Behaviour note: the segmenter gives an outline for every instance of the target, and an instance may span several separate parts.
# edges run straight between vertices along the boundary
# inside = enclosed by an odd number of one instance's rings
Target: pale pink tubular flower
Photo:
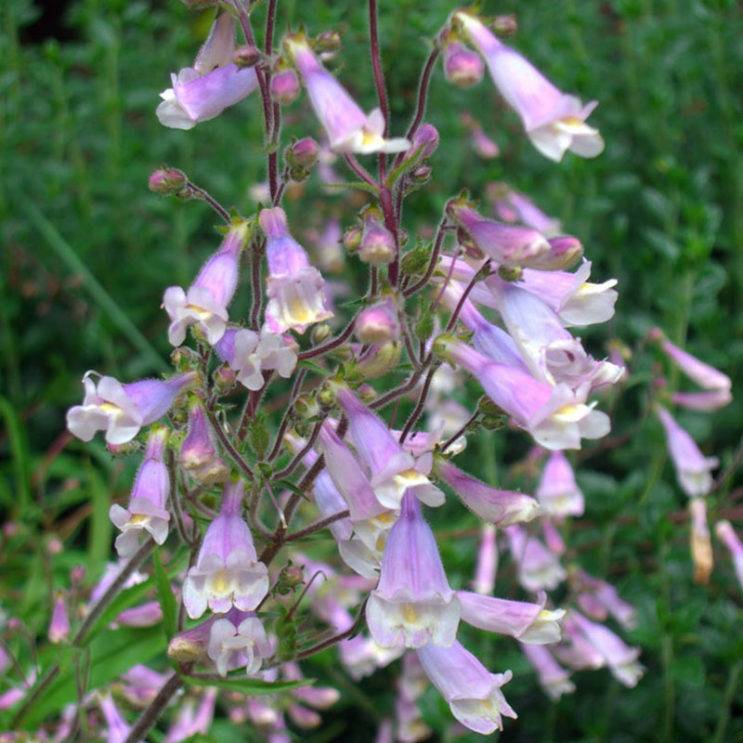
[[[508,635],[528,644],[546,644],[558,642],[561,638],[560,621],[565,614],[565,610],[544,610],[546,594],[541,594],[540,603],[533,603],[501,599],[466,591],[456,591],[461,605],[461,620],[470,625],[489,632]]]
[[[98,430],[106,431],[105,439],[108,444],[122,444],[134,439],[141,427],[151,424],[167,413],[178,395],[198,380],[197,372],[186,372],[164,380],[144,380],[123,385],[113,377],[101,376],[96,384],[90,377],[97,372],[87,371],[83,378],[85,393],[82,405],[72,407],[67,414],[67,429],[82,441],[90,441]]]
[[[550,450],[565,449],[580,449],[580,438],[595,439],[606,435],[610,429],[609,418],[605,413],[594,410],[594,404],[586,405],[587,385],[583,385],[573,392],[567,384],[561,383],[554,386],[538,381],[522,370],[489,360],[462,342],[448,339],[442,336],[435,341],[436,352],[452,363],[460,365],[476,377],[489,397],[506,412],[510,415],[516,424],[530,433],[537,443]]]
[[[719,465],[718,459],[714,457],[705,457],[689,434],[679,425],[666,409],[656,404],[656,413],[665,430],[668,451],[674,465],[679,484],[689,497],[702,496],[710,492],[713,482],[710,471]]]
[[[540,510],[537,502],[531,497],[518,492],[501,490],[491,487],[460,470],[448,461],[438,458],[435,464],[436,472],[455,492],[467,507],[485,521],[501,526],[530,521],[538,515]]]
[[[157,672],[142,664],[136,664],[121,676],[122,683],[121,690],[123,695],[130,704],[137,706],[146,706],[151,703],[164,684],[168,679],[168,675]]]
[[[477,154],[484,159],[491,159],[496,157],[500,154],[500,150],[496,142],[486,135],[481,127],[478,125],[472,128],[472,144],[474,149]]]
[[[708,412],[714,411],[726,406],[731,402],[732,396],[729,389],[718,389],[716,390],[693,392],[674,392],[671,396],[672,402],[683,407],[697,411]]]
[[[465,203],[458,199],[450,201],[446,208],[447,215],[469,236],[480,251],[500,265],[512,267],[527,267],[538,261],[541,256],[549,252],[550,244],[542,234],[532,228],[502,223],[484,218]]]
[[[314,55],[304,34],[295,34],[285,37],[283,44],[285,51],[300,72],[308,92],[314,112],[328,135],[331,150],[337,152],[366,154],[379,152],[392,153],[404,151],[410,147],[410,141],[404,138],[384,139],[385,122],[380,109],[375,109],[367,116],[332,75],[322,65]]]
[[[185,291],[179,286],[167,287],[163,297],[163,305],[171,321],[168,330],[169,342],[176,347],[184,342],[188,326],[194,324],[202,331],[211,345],[217,343],[225,332],[228,315],[227,308],[234,296],[237,286],[239,274],[239,257],[249,235],[247,224],[243,221],[238,221],[229,228],[219,249],[207,260],[189,289]]]
[[[691,524],[690,535],[690,546],[694,569],[694,580],[698,583],[706,584],[712,571],[714,563],[710,534],[707,521],[707,513],[706,502],[704,498],[696,497],[689,501],[689,511]]]
[[[275,641],[267,635],[261,621],[254,612],[247,612],[232,608],[222,617],[217,618],[210,628],[207,650],[208,657],[215,663],[218,673],[224,677],[228,671],[243,667],[247,676],[256,676],[260,670],[263,660],[272,655],[275,649]]]
[[[441,561],[434,534],[421,515],[419,501],[410,491],[402,499],[400,518],[391,529],[382,560],[378,587],[370,594],[366,607],[367,624],[374,640],[383,647],[395,647],[402,644],[406,647],[418,648],[428,643],[447,646],[454,643],[459,622],[460,606],[454,591],[450,587]]]
[[[575,692],[575,686],[570,680],[570,674],[560,666],[547,649],[538,645],[522,645],[521,649],[537,673],[540,686],[553,701],[558,701],[563,694],[569,694]]]
[[[535,147],[546,157],[559,162],[567,149],[582,157],[594,158],[604,150],[604,142],[597,130],[587,125],[585,121],[598,104],[593,101],[584,106],[578,98],[560,91],[520,54],[502,43],[477,18],[465,11],[455,11],[454,19],[485,59],[492,78],[500,93],[521,118],[526,132]]]
[[[104,717],[106,733],[106,743],[124,743],[130,734],[131,728],[126,721],[118,709],[109,691],[105,691],[96,693],[96,697]]]
[[[256,391],[265,386],[264,371],[274,370],[283,378],[289,378],[293,373],[297,363],[296,343],[287,343],[288,337],[265,329],[259,333],[245,328],[235,329],[229,327],[215,347],[218,356],[237,372],[237,381],[248,389]]]
[[[219,454],[214,434],[207,420],[202,400],[194,396],[189,405],[187,434],[182,443],[179,454],[179,462],[200,484],[211,485],[224,482],[229,473],[227,465]]]
[[[259,216],[260,225],[267,238],[266,249],[269,271],[267,281],[266,294],[269,300],[266,310],[266,329],[275,333],[282,333],[290,329],[303,333],[310,325],[330,318],[334,315],[328,308],[327,300],[323,278],[317,269],[311,266],[306,252],[288,232],[286,213],[279,207],[261,210]]]
[[[493,182],[486,185],[486,192],[493,205],[497,217],[502,220],[508,222],[518,221],[539,231],[547,237],[554,237],[560,235],[562,231],[560,221],[547,215],[526,195],[511,188],[506,184]]]
[[[609,583],[593,576],[582,570],[571,571],[571,582],[576,583],[576,589],[581,592],[579,596],[579,604],[584,596],[590,596],[593,601],[592,606],[592,611],[586,611],[594,618],[601,620],[605,618],[607,612],[626,629],[633,629],[637,622],[635,606],[621,599],[615,587]]]
[[[592,622],[575,610],[571,610],[570,614],[571,620],[589,643],[601,654],[614,677],[623,685],[631,688],[635,686],[643,674],[643,668],[637,660],[640,652],[640,648],[630,648],[612,631],[600,624]]]
[[[204,690],[198,707],[194,712],[194,699],[189,699],[179,707],[174,721],[165,736],[164,743],[179,743],[198,734],[206,735],[211,727],[218,693],[218,687],[209,687]]]
[[[406,653],[402,660],[402,672],[398,678],[396,686],[397,692],[395,703],[396,735],[394,740],[400,743],[417,743],[428,739],[432,732],[422,719],[418,703],[428,684],[428,680],[415,653]]]
[[[344,386],[339,386],[336,391],[337,399],[349,420],[350,435],[359,458],[364,465],[375,493],[381,504],[392,510],[399,508],[404,493],[408,490],[429,506],[441,506],[445,499],[443,493],[429,481],[427,475],[430,471],[433,460],[430,452],[416,459],[402,448],[385,423],[361,403],[351,390]]]
[[[715,526],[715,534],[726,546],[730,552],[733,559],[734,567],[738,581],[743,590],[743,544],[728,520],[719,520]]]
[[[193,128],[197,123],[215,118],[226,108],[233,105],[249,95],[259,86],[254,67],[239,68],[231,61],[235,50],[234,31],[234,17],[229,13],[223,13],[216,20],[192,67],[185,68],[171,75],[173,87],[162,92],[160,96],[163,100],[157,107],[156,113],[161,124],[168,127],[187,130]]]
[[[546,513],[555,516],[582,516],[585,506],[583,493],[577,485],[572,467],[562,451],[552,451],[548,457],[540,478],[536,493],[537,499]]]
[[[386,297],[377,302],[365,308],[359,313],[354,326],[354,333],[361,343],[379,345],[386,342],[398,340],[400,333],[400,325],[396,305],[392,297]]]
[[[498,559],[496,537],[496,529],[494,525],[489,523],[484,523],[481,528],[481,534],[477,557],[475,575],[472,584],[473,588],[478,594],[491,595],[495,587]]]
[[[183,601],[189,616],[193,619],[200,617],[208,606],[212,611],[224,613],[234,606],[244,612],[255,609],[268,592],[269,580],[266,566],[258,560],[250,529],[240,514],[244,491],[244,483],[239,480],[225,483],[222,507],[219,515],[207,528],[196,563],[189,571],[183,586]]]
[[[65,599],[63,594],[59,594],[55,599],[52,616],[48,630],[48,636],[50,641],[55,644],[59,644],[68,637],[70,630],[70,626]]]
[[[680,348],[664,337],[662,343],[662,348],[671,359],[683,372],[687,376],[706,390],[725,390],[729,391],[732,385],[731,379],[723,373]]]
[[[144,459],[137,473],[127,509],[115,503],[110,507],[109,516],[114,525],[122,532],[116,539],[115,546],[119,557],[126,558],[132,556],[140,546],[140,536],[146,531],[161,546],[168,537],[170,514],[165,507],[170,492],[170,478],[167,466],[164,461],[165,448],[168,436],[168,428],[158,427],[151,431],[147,441]]]
[[[433,644],[429,644],[417,650],[418,657],[427,676],[448,703],[453,715],[461,724],[478,733],[488,735],[502,728],[502,716],[517,718],[516,713],[505,700],[501,687],[513,678],[510,671],[500,674],[492,674],[481,664],[479,660],[462,646],[458,641],[449,647],[440,647]]]
[[[528,591],[553,590],[566,578],[567,574],[555,555],[548,550],[536,537],[530,536],[522,527],[515,525],[505,529],[511,555],[518,568],[518,576],[520,584]]]

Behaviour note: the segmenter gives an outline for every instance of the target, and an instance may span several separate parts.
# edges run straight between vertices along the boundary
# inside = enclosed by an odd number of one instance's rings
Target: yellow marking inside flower
[[[228,571],[225,569],[220,569],[214,573],[211,581],[212,589],[215,593],[222,594],[229,593],[231,586],[231,582],[229,579]]]
[[[112,403],[105,402],[97,406],[104,412],[109,413],[113,413],[120,412],[121,408],[119,406]]]
[[[362,129],[361,145],[365,147],[372,145],[376,145],[384,141],[380,135],[376,133],[367,131],[366,129]]]
[[[582,120],[574,116],[562,117],[561,122],[562,122],[568,125],[579,126],[585,124]]]
[[[408,470],[401,472],[398,476],[406,480],[415,480],[421,477],[420,473],[414,469],[408,469]]]
[[[288,300],[288,308],[289,312],[296,322],[301,323],[310,322],[313,318],[313,314],[306,304],[299,297],[293,296]]]
[[[386,511],[374,517],[373,521],[380,525],[386,525],[391,523],[396,520],[396,514],[392,511]]]
[[[139,525],[148,522],[150,517],[144,514],[137,513],[132,515],[129,521],[130,525]]]
[[[570,404],[562,407],[554,414],[554,418],[562,421],[573,422],[581,420],[586,415],[586,406],[582,404]]]
[[[420,617],[419,613],[415,605],[410,603],[406,603],[401,605],[401,613],[403,621],[407,624],[414,624],[418,622]]]

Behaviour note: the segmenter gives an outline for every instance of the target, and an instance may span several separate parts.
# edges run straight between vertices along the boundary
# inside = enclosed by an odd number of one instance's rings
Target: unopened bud
[[[296,72],[290,68],[276,71],[271,78],[270,87],[270,91],[272,100],[281,104],[288,104],[297,99],[301,89],[299,79]]]
[[[296,168],[309,169],[316,163],[319,152],[319,144],[313,139],[308,137],[299,140],[288,146],[284,152],[284,156],[287,162],[291,167]]]
[[[426,159],[432,156],[439,144],[439,135],[437,129],[432,125],[428,123],[423,123],[418,129],[413,136],[410,152],[415,153],[421,148],[420,159]]]
[[[153,172],[149,178],[148,182],[148,186],[151,191],[164,195],[181,195],[186,188],[188,183],[188,179],[182,171],[171,168],[163,168]]]
[[[492,28],[498,36],[512,36],[517,32],[518,28],[517,18],[515,14],[504,14],[495,17],[491,25]]]
[[[409,176],[411,182],[417,185],[423,185],[431,180],[432,169],[429,166],[421,165],[412,170]]]
[[[282,568],[279,574],[276,585],[276,592],[281,595],[286,595],[290,593],[297,587],[303,584],[304,580],[304,573],[302,567],[290,562]]]
[[[393,261],[398,253],[393,236],[373,211],[365,215],[363,232],[359,249],[359,257],[364,262],[376,266],[384,265]]]
[[[250,45],[245,45],[238,48],[234,53],[232,59],[233,63],[239,68],[251,67],[256,65],[262,58],[261,52],[254,46]]]
[[[583,254],[583,247],[581,243],[577,238],[570,236],[563,236],[549,239],[550,250],[538,256],[530,262],[529,266],[536,269],[549,271],[558,270],[565,270],[574,264]]]
[[[456,41],[446,44],[444,51],[444,70],[446,79],[461,88],[467,88],[477,83],[482,79],[484,71],[484,65],[481,57],[475,52]]]
[[[72,584],[78,584],[84,581],[87,573],[85,566],[81,565],[77,565],[73,567],[70,573],[70,579]]]
[[[389,342],[379,346],[372,346],[367,351],[351,368],[347,376],[351,381],[357,381],[377,378],[387,373],[397,366],[399,362],[402,348],[400,342]]]
[[[298,396],[294,403],[294,411],[297,417],[304,420],[307,420],[316,416],[320,413],[320,408],[314,396],[307,394],[303,394]]]
[[[362,402],[367,405],[372,402],[376,399],[378,395],[375,389],[369,385],[364,384],[357,391],[357,395]]]
[[[336,52],[342,47],[342,41],[339,32],[333,30],[329,30],[323,32],[316,37],[313,44],[314,50],[319,53]]]
[[[326,323],[320,323],[314,327],[311,333],[311,340],[314,345],[318,345],[326,340],[332,333],[331,327]]]
[[[523,273],[523,269],[519,266],[510,266],[500,265],[498,269],[498,274],[501,279],[508,282],[516,282],[521,280]]]
[[[53,612],[48,632],[49,640],[56,645],[66,639],[70,631],[70,625],[67,612],[66,603],[63,595],[59,594],[55,600]]]
[[[387,298],[361,311],[355,323],[354,332],[361,343],[377,345],[398,339],[400,334],[400,327],[394,302],[391,298]]]
[[[347,229],[344,234],[342,240],[344,245],[349,252],[354,252],[358,250],[361,244],[362,234],[361,228],[357,226],[352,226]]]

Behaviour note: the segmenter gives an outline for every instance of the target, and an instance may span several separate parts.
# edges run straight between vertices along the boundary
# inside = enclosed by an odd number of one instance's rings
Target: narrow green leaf
[[[163,613],[163,622],[166,635],[169,641],[176,632],[177,612],[177,607],[174,595],[171,588],[169,580],[160,558],[159,548],[155,548],[153,555],[154,577],[157,588],[159,602]]]
[[[183,677],[187,683],[197,686],[214,686],[250,695],[259,695],[272,694],[296,688],[313,684],[315,679],[305,679],[297,681],[287,681],[271,682],[253,678],[241,677],[227,677],[223,679],[204,679],[192,677]]]
[[[88,547],[88,553],[91,563],[95,565],[104,563],[109,556],[111,548],[112,524],[109,518],[110,499],[108,489],[98,472],[88,460],[86,464],[87,478],[89,486],[89,492],[92,502],[91,525]]]

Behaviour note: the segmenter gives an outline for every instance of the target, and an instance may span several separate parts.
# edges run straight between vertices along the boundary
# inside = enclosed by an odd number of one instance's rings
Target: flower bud
[[[562,236],[549,239],[550,249],[545,253],[537,258],[531,263],[531,267],[540,270],[552,271],[557,270],[566,270],[582,257],[583,253],[583,247],[581,243],[577,238],[570,236]]]
[[[313,395],[307,394],[298,396],[294,403],[294,411],[297,416],[298,417],[305,420],[312,418],[320,413],[320,407]]]
[[[48,632],[48,636],[50,641],[55,644],[59,644],[66,639],[70,631],[70,627],[64,595],[59,594],[55,601],[53,612]]]
[[[232,61],[238,68],[242,68],[255,66],[261,59],[261,53],[255,46],[249,45],[245,45],[238,48],[233,54]]]
[[[398,253],[393,236],[378,217],[374,210],[369,210],[364,218],[364,226],[359,249],[359,257],[364,262],[376,266],[384,265],[393,261]]]
[[[319,152],[319,145],[314,139],[307,137],[297,141],[287,147],[284,154],[287,163],[294,168],[310,169],[317,160]]]
[[[352,366],[347,375],[348,380],[356,381],[378,378],[390,371],[398,365],[402,348],[400,342],[389,342],[379,346],[373,346]]]
[[[148,186],[151,191],[164,195],[181,195],[188,185],[188,180],[186,176],[182,171],[172,168],[163,168],[154,171],[148,180]]]
[[[444,60],[443,60],[445,76],[448,81],[464,89],[477,83],[482,79],[484,71],[484,64],[480,55],[456,41],[446,44],[444,51]]]
[[[329,30],[323,32],[316,37],[313,45],[315,50],[316,51],[321,53],[334,52],[338,51],[343,46],[339,32],[334,30]]]
[[[302,566],[289,563],[282,568],[279,574],[276,585],[276,591],[281,595],[286,595],[290,593],[297,587],[303,584],[304,580],[304,574]]]
[[[327,323],[321,323],[314,327],[311,334],[311,342],[316,345],[321,343],[331,336],[332,330]]]
[[[395,305],[391,298],[387,298],[361,311],[355,323],[354,332],[361,343],[379,345],[389,341],[398,340],[400,333],[400,328]]]
[[[419,148],[423,148],[420,155],[421,159],[426,159],[432,156],[439,144],[439,135],[437,129],[432,125],[428,123],[424,123],[417,130],[412,139],[412,144],[410,150],[411,153],[415,153]]]
[[[517,19],[515,14],[505,14],[503,15],[499,15],[494,18],[491,26],[497,35],[502,36],[510,36],[515,34],[518,29]]]
[[[362,231],[360,227],[356,226],[350,227],[344,232],[342,240],[344,245],[349,252],[354,252],[360,248],[362,236]]]
[[[410,174],[409,178],[412,183],[419,186],[425,184],[431,180],[432,169],[428,166],[423,165],[415,168]]]
[[[301,88],[298,76],[294,70],[290,68],[286,68],[275,72],[271,79],[270,86],[270,91],[272,100],[281,104],[288,104],[294,101],[299,95]]]

